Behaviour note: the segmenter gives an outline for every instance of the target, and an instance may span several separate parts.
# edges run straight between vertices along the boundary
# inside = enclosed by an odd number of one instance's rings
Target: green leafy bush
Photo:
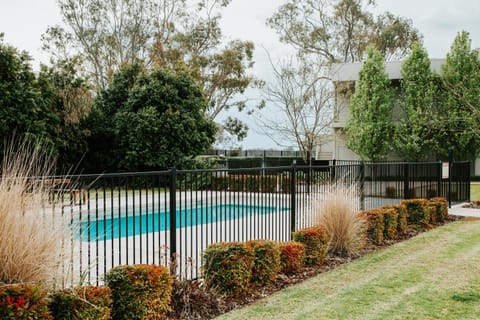
[[[87,286],[85,287],[80,287],[73,290],[64,290],[54,293],[50,298],[49,307],[55,320],[110,320],[110,310],[112,302],[110,297],[111,292],[110,288],[106,287]]]
[[[398,219],[398,213],[395,209],[391,208],[382,208],[383,213],[384,217],[384,239],[391,240],[393,240],[397,238]]]
[[[427,207],[427,199],[412,199],[408,200],[403,200],[402,203],[407,207],[408,223],[420,227],[427,227],[430,222],[430,212]]]
[[[328,251],[328,236],[325,228],[321,227],[313,227],[300,230],[293,233],[293,240],[305,244],[305,265],[310,266],[316,265],[320,265],[323,263]]]
[[[224,294],[229,297],[234,298],[243,296],[248,292],[251,275],[254,264],[254,253],[251,247],[248,246],[244,243],[233,242],[229,243],[216,243],[208,246],[202,254],[203,257],[202,272],[207,288],[211,288],[220,294]]]
[[[387,205],[382,208],[390,209],[394,209],[397,213],[398,215],[397,234],[400,235],[404,235],[407,233],[408,225],[407,210],[405,205],[401,204],[397,205]]]
[[[252,269],[251,282],[254,285],[260,287],[273,282],[276,278],[280,270],[280,248],[277,242],[266,240],[254,240],[247,242],[247,246],[252,248],[254,255],[254,264]]]
[[[38,286],[24,285],[7,285],[3,286],[0,286],[0,319],[5,320],[49,320],[53,319],[48,309],[47,293]]]
[[[305,245],[302,243],[293,241],[289,241],[291,242],[280,243],[280,258],[281,272],[285,274],[293,274],[297,273],[301,271],[303,267],[305,258]]]
[[[371,243],[378,245],[383,244],[385,223],[384,222],[384,210],[378,209],[371,209],[373,210],[364,211],[360,214],[365,218],[366,224],[366,228],[367,240]]]
[[[428,204],[431,205],[435,206],[436,210],[436,221],[440,223],[444,222],[445,220],[448,216],[448,206],[447,201],[445,198],[441,197],[436,197],[429,200]]]
[[[172,287],[172,280],[167,269],[163,266],[151,265],[134,265],[130,266],[119,266],[112,269],[106,274],[105,278],[106,284],[111,288],[112,306],[112,320],[135,319],[162,319],[166,317],[166,313],[170,310],[170,303]]]

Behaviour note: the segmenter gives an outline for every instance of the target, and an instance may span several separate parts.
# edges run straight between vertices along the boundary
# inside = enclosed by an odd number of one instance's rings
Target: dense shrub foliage
[[[247,242],[247,246],[252,248],[254,255],[254,264],[252,269],[251,282],[254,286],[263,286],[273,282],[276,278],[280,270],[280,248],[277,242],[266,240],[254,240]]]
[[[328,236],[325,228],[321,227],[314,227],[310,228],[306,228],[293,233],[293,240],[305,244],[305,265],[309,266],[318,265],[322,264],[327,254],[328,250]]]
[[[404,235],[407,233],[408,223],[407,213],[406,206],[402,204],[398,205],[387,205],[382,208],[389,209],[394,209],[397,213],[397,223],[398,221],[397,228],[397,234],[400,235]]]
[[[291,242],[280,243],[280,249],[281,253],[280,258],[281,272],[285,274],[293,274],[297,273],[301,271],[304,265],[305,255],[305,245],[302,243],[293,241],[289,241]]]
[[[252,248],[244,243],[234,242],[229,243],[216,243],[209,246],[203,253],[203,258],[202,273],[207,287],[212,289],[219,293],[232,298],[244,296],[248,291],[254,263],[254,253]]]
[[[426,205],[428,201],[425,199],[412,199],[408,200],[403,200],[402,203],[407,207],[408,223],[421,227],[425,227],[429,225],[430,221],[430,213]]]
[[[429,200],[428,204],[431,205],[435,206],[436,210],[435,212],[436,216],[436,221],[439,223],[443,223],[448,216],[448,206],[447,201],[445,198],[441,197],[436,197]]]
[[[360,214],[365,218],[366,224],[366,230],[367,238],[369,242],[377,245],[383,244],[385,223],[384,222],[384,210],[378,209],[372,209],[374,210],[364,211]]]
[[[111,288],[112,306],[112,320],[143,319],[161,319],[165,318],[167,313],[170,309],[170,305],[172,288],[172,280],[166,267],[154,265],[135,265],[131,266],[119,266],[112,269],[106,274],[105,278],[106,284]]]
[[[398,220],[398,212],[394,209],[382,208],[383,213],[384,217],[384,239],[389,240],[393,240],[397,238]]]
[[[0,319],[5,320],[51,320],[53,319],[49,311],[48,306],[47,293],[40,288],[41,287],[26,285],[7,285],[3,286],[0,286]]]
[[[50,300],[49,307],[55,320],[109,320],[111,317],[110,313],[111,305],[111,289],[107,287],[85,286],[87,287],[80,287],[73,290],[62,290],[51,295]]]

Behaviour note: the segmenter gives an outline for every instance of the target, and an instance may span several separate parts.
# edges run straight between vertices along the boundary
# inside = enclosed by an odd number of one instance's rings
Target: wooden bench
[[[49,190],[51,195],[51,201],[55,201],[55,195],[57,195],[57,200],[64,193],[70,194],[71,199],[73,199],[73,204],[82,204],[86,203],[87,198],[87,194],[86,190],[78,188],[69,188],[68,186],[72,184],[71,179],[46,179],[42,181],[45,185],[50,186]]]

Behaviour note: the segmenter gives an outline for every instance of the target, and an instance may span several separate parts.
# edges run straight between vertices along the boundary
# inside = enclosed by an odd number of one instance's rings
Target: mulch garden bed
[[[301,282],[325,272],[333,270],[344,264],[349,263],[361,257],[397,243],[407,240],[417,235],[422,232],[421,230],[409,229],[407,234],[394,240],[386,241],[380,246],[369,244],[354,256],[346,257],[337,257],[327,256],[323,265],[316,267],[312,267],[304,268],[301,273],[290,275],[279,274],[275,282],[267,286],[259,288],[252,288],[248,295],[240,300],[229,300],[217,295],[210,291],[206,290],[200,281],[177,281],[174,285],[174,289],[172,303],[173,310],[169,316],[169,319],[212,319],[231,310],[244,306],[252,304],[261,299],[285,288]],[[444,224],[459,220],[463,220],[463,217],[453,216],[449,216]]]

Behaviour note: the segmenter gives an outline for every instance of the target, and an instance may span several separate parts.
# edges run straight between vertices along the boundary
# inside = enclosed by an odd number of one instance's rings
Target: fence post
[[[360,210],[365,210],[365,194],[364,190],[365,178],[365,166],[364,161],[361,161],[360,166]]]
[[[170,198],[169,209],[170,217],[169,221],[170,225],[170,253],[171,267],[175,269],[176,263],[176,204],[176,186],[177,172],[175,167],[170,170]],[[171,273],[172,271],[176,272],[177,271],[171,269]]]
[[[296,170],[296,160],[293,160],[292,166],[290,171],[291,177],[290,181],[291,201],[291,232],[290,237],[292,237],[292,233],[296,230],[295,225],[296,227]]]
[[[437,196],[440,197],[441,197],[443,193],[442,192],[443,177],[442,168],[442,161],[440,160],[438,164],[437,177],[438,188],[437,189]]]
[[[331,182],[335,181],[336,169],[336,159],[333,159],[332,162],[332,166],[330,168],[330,180]]]
[[[467,188],[467,201],[470,202],[471,202],[471,193],[470,195],[471,189],[471,163],[470,160],[467,164],[466,176]]]
[[[409,187],[409,164],[410,163],[406,162],[402,165],[404,165],[404,184],[403,189],[404,187],[404,199],[408,199],[410,198]]]

